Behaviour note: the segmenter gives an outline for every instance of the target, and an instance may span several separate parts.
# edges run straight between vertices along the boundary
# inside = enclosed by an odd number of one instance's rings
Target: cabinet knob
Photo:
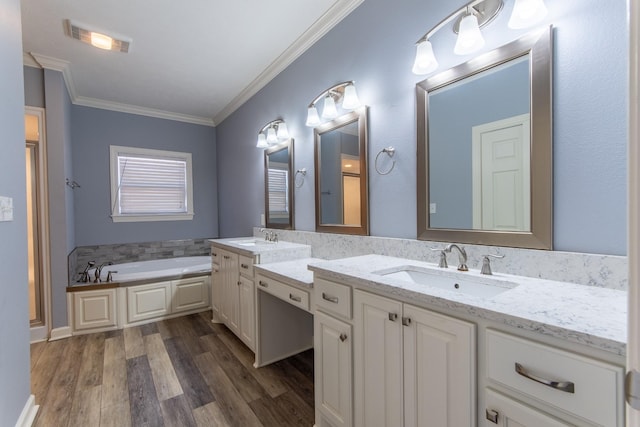
[[[345,333],[341,333],[339,337],[342,342],[346,341],[348,337],[347,336]]]
[[[230,256],[226,255],[224,255],[223,258],[226,259],[230,259]]]
[[[241,285],[241,281],[237,281],[237,285],[240,286]]]
[[[402,324],[405,326],[410,326],[411,322],[411,318],[409,317],[402,317]]]
[[[396,321],[398,317],[397,313],[388,313],[388,319],[391,321]]]
[[[491,422],[495,424],[498,424],[499,414],[498,412],[494,410],[486,409],[486,419]]]
[[[267,286],[268,288],[268,284],[267,282],[259,281],[259,285],[266,288]]]
[[[248,269],[248,265],[243,263],[242,265],[241,263],[241,267],[244,269]]]

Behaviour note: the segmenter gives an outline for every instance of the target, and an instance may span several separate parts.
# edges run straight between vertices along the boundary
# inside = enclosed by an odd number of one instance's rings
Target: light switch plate
[[[429,208],[430,206],[430,214],[436,214],[436,203],[430,203]]]
[[[13,198],[9,197],[0,196],[0,222],[13,221]]]
[[[260,219],[260,223],[263,228],[266,224],[265,214],[263,213],[261,213]]]

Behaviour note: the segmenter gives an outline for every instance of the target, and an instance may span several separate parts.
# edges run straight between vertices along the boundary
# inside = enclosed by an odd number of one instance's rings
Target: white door
[[[628,250],[627,257],[629,261],[629,292],[628,296],[629,304],[627,356],[627,370],[640,372],[640,265],[638,261],[640,256],[640,150],[639,146],[640,142],[640,71],[638,57],[640,49],[640,0],[630,0],[630,61],[629,80],[630,84],[629,105],[629,130],[628,195]],[[626,422],[628,427],[640,425],[640,393],[636,392],[638,399],[635,408],[627,404]]]
[[[474,427],[476,423],[476,367],[475,325],[470,323],[405,304],[403,321],[404,343],[404,427],[438,426],[443,427]]]
[[[397,301],[356,290],[354,294],[354,377],[355,381],[354,406],[355,425],[361,427],[403,426],[403,359],[401,319],[402,313],[402,304]]]
[[[530,140],[529,113],[472,127],[472,165],[473,187],[473,229],[512,231],[530,231]]]

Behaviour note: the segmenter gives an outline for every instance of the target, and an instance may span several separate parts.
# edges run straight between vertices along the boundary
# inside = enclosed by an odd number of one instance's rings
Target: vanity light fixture
[[[355,86],[354,81],[347,81],[338,84],[324,91],[319,95],[309,104],[306,125],[310,127],[318,126],[322,123],[322,119],[331,120],[339,116],[339,112],[337,104],[340,104],[342,110],[352,110],[358,108],[361,104],[359,100]],[[323,99],[323,108],[321,116],[318,114],[317,105]]]
[[[113,34],[109,35],[103,32],[93,29],[89,29],[89,26],[67,19],[65,22],[65,27],[67,35],[72,38],[76,39],[100,49],[128,53],[132,40],[129,38],[121,36],[117,36]]]
[[[281,142],[285,141],[290,138],[290,137],[286,123],[280,119],[276,119],[263,126],[259,132],[256,147],[263,149]]]
[[[494,19],[503,8],[503,0],[472,0],[465,6],[455,11],[440,22],[417,41],[416,55],[412,71],[419,75],[428,74],[438,69],[438,62],[434,54],[432,45],[429,39],[437,32],[451,22],[456,20],[453,26],[453,31],[458,34],[453,53],[460,55],[466,55],[476,52],[484,46],[484,39],[480,30]],[[509,28],[518,29],[524,28],[534,25],[539,22],[546,16],[547,10],[544,4],[544,0],[514,0],[513,10],[508,24]]]

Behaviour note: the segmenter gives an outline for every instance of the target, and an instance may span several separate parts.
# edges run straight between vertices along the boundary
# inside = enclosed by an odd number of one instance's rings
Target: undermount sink
[[[265,240],[260,240],[251,239],[247,240],[231,241],[228,243],[236,244],[242,246],[250,246],[265,245],[274,244],[274,242],[270,242]]]
[[[427,286],[479,297],[493,297],[516,287],[517,283],[489,277],[484,278],[472,277],[465,278],[460,276],[466,273],[459,273],[447,274],[443,270],[442,272],[422,267],[408,265],[375,272],[374,273],[385,277],[385,278]]]

